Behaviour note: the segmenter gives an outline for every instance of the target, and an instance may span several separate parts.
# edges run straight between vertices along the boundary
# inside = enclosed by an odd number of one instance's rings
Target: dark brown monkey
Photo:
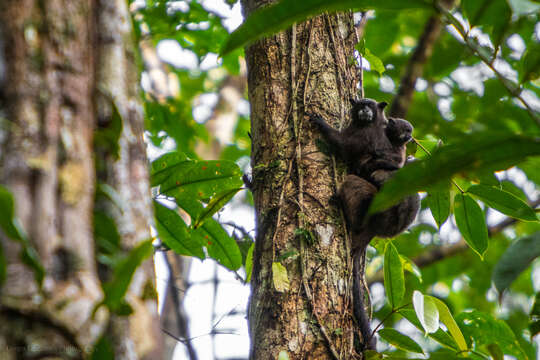
[[[411,195],[389,209],[372,215],[366,219],[367,210],[374,196],[382,184],[392,176],[395,170],[376,169],[367,176],[372,182],[355,175],[348,175],[338,192],[338,196],[342,204],[347,222],[351,230],[353,249],[353,288],[354,314],[360,326],[365,348],[374,350],[376,345],[375,339],[371,335],[369,320],[364,308],[364,297],[363,284],[360,277],[362,255],[364,254],[367,246],[373,237],[393,237],[404,231],[414,221],[420,205],[418,194]],[[390,118],[386,131],[386,136],[390,139],[392,147],[377,154],[382,157],[399,154],[400,158],[399,167],[402,167],[406,160],[406,143],[412,139],[412,127],[407,120]],[[366,167],[370,166],[372,162],[367,162]]]
[[[363,168],[363,173],[359,174],[363,178],[367,179],[379,188],[381,187],[383,183],[391,177],[395,171],[387,171],[389,170],[398,170],[389,168],[393,165],[399,169],[405,165],[407,157],[406,154],[406,148],[405,144],[412,140],[412,135],[413,127],[407,120],[396,118],[389,118],[386,130],[386,134],[391,143],[391,147],[375,150],[375,161],[368,161]],[[385,161],[392,163],[385,168],[377,166]]]
[[[411,196],[389,209],[365,219],[366,214],[374,195],[386,180],[390,178],[396,170],[402,167],[406,160],[406,143],[412,139],[412,125],[405,120],[391,118],[387,120],[383,111],[386,104],[367,99],[352,100],[352,120],[350,125],[341,132],[331,128],[320,116],[311,116],[337,155],[345,161],[350,173],[338,192],[347,222],[351,230],[353,246],[354,278],[353,287],[354,313],[361,330],[365,348],[375,349],[375,340],[371,336],[370,324],[364,308],[363,287],[360,277],[361,260],[367,246],[374,236],[393,237],[405,230],[414,219],[419,207],[419,199],[417,195]]]
[[[401,154],[394,151],[394,147],[386,133],[386,129],[389,123],[384,114],[385,102],[378,102],[370,99],[352,100],[351,123],[346,129],[339,131],[329,126],[323,118],[317,115],[310,115],[312,121],[316,123],[335,154],[339,156],[347,165],[350,174],[366,177],[376,169],[391,170],[398,170],[403,163]]]

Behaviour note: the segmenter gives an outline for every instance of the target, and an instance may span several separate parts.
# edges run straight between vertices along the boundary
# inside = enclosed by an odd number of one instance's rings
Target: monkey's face
[[[384,102],[377,103],[377,102],[371,99],[365,99],[357,100],[351,99],[352,106],[352,114],[353,122],[358,125],[362,126],[366,126],[376,122],[379,120],[380,123],[385,124],[387,119],[384,116],[383,109],[387,104]]]
[[[386,129],[386,133],[388,138],[393,145],[401,146],[412,140],[412,134],[413,128],[411,124],[407,120],[396,118],[388,118],[388,125]]]
[[[369,106],[365,106],[360,108],[357,113],[358,120],[363,123],[369,123],[373,121],[375,116],[375,115],[372,110]]]

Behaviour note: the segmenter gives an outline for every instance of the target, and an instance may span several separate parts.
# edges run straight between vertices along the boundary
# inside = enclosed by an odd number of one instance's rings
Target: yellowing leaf
[[[274,288],[279,292],[284,292],[289,290],[289,281],[287,273],[287,269],[279,262],[273,262],[272,265],[272,273]]]
[[[463,351],[467,350],[467,344],[463,335],[446,304],[440,300],[434,297],[425,295],[425,297],[429,297],[434,303],[438,309],[440,321],[448,328],[448,330],[459,347],[459,349]]]

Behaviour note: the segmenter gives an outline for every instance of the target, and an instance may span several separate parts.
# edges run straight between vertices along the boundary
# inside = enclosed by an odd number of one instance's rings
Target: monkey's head
[[[393,145],[400,146],[405,144],[412,140],[412,136],[413,126],[406,120],[398,118],[391,118],[391,116],[388,120],[388,124],[386,128],[386,133],[388,138]]]
[[[384,109],[388,103],[384,102],[377,102],[371,99],[366,98],[358,100],[351,98],[350,101],[352,105],[352,118],[353,124],[360,126],[367,126],[373,124],[380,124],[385,125],[387,122],[386,118],[384,114]]]

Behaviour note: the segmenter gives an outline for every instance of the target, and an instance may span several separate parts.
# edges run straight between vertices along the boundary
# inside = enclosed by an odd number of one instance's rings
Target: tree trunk
[[[152,262],[146,261],[135,273],[125,299],[134,311],[128,318],[110,314],[103,305],[93,314],[103,296],[101,282],[109,279],[98,270],[93,215],[96,209],[105,212],[115,220],[123,249],[128,250],[150,237],[149,229],[152,215],[143,132],[142,108],[138,98],[138,78],[128,9],[126,1],[52,0],[45,2],[34,0],[4,0],[0,6],[1,62],[5,67],[1,80],[0,107],[0,180],[14,196],[17,216],[45,269],[45,278],[40,289],[30,268],[20,260],[20,245],[0,234],[7,264],[7,279],[0,292],[0,346],[8,359],[38,357],[84,358],[103,334],[112,341],[116,359],[160,359],[162,350],[153,277]],[[93,138],[98,132],[110,131],[116,115],[122,119],[118,136],[105,144],[97,145]],[[96,196],[97,189],[107,185],[115,195],[120,209]]]
[[[352,58],[357,37],[351,13],[319,16],[279,34],[258,41],[246,49],[249,97],[251,103],[253,188],[258,230],[255,249],[249,317],[252,359],[275,359],[284,351],[290,359],[351,359],[357,357],[354,347],[354,334],[356,330],[352,316],[350,244],[339,209],[331,199],[344,173],[343,166],[321,152],[317,139],[321,138],[306,114],[317,113],[330,120],[333,127],[342,128],[347,121],[349,112],[349,98],[356,96],[356,87],[359,77]],[[243,0],[245,16],[267,1]],[[278,262],[286,269],[288,283],[278,276],[283,273]]]

